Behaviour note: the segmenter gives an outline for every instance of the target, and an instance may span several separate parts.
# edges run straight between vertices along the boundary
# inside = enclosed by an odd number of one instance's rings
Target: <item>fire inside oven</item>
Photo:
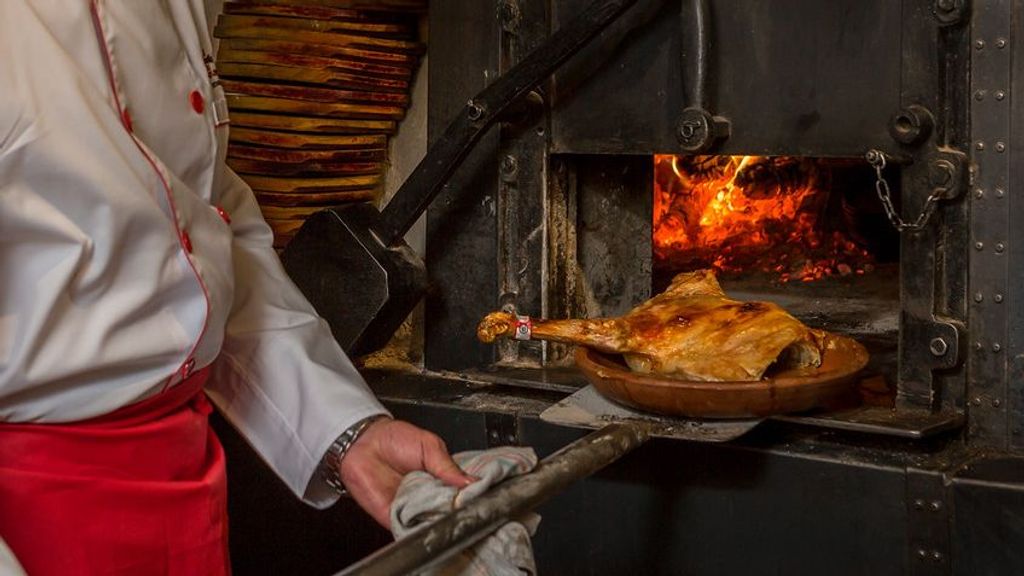
[[[889,272],[886,266],[898,262],[898,235],[888,226],[883,206],[873,194],[874,173],[864,169],[863,162],[790,157],[744,156],[689,156],[659,155],[654,158],[653,248],[656,271],[668,273],[698,267],[713,267],[721,276],[763,275],[778,283],[809,282],[831,278],[871,277]]]
[[[700,156],[654,155],[653,160],[652,260],[652,292],[662,291],[676,273],[703,268],[714,268],[726,293],[740,300],[774,300],[809,325],[854,336],[868,345],[877,357],[874,370],[894,383],[899,309],[899,235],[890,223],[878,193],[876,172],[861,159],[766,156]],[[899,211],[899,178],[894,174],[885,174],[894,208]]]

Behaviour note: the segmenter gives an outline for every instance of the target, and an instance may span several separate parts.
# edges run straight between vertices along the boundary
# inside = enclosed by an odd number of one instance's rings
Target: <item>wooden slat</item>
[[[225,17],[220,20],[214,30],[214,36],[218,38],[232,38],[277,39],[335,46],[366,48],[386,52],[417,54],[423,53],[423,45],[413,41],[343,33],[316,32],[301,29],[283,28],[256,28],[233,21],[232,19],[241,17]]]
[[[322,6],[334,8],[377,11],[401,11],[426,12],[428,0],[246,0],[256,4],[268,4],[292,6]]]
[[[376,194],[376,188],[368,188],[334,192],[296,194],[286,193],[259,192],[257,196],[261,206],[292,207],[322,207],[352,202],[372,200]]]
[[[226,2],[223,10],[227,14],[240,14],[281,16],[338,21],[362,21],[400,23],[410,24],[413,15],[390,12],[377,12],[365,10],[309,5],[295,5],[261,4],[250,2]]]
[[[370,189],[379,185],[382,179],[379,175],[315,178],[285,178],[251,175],[245,178],[246,183],[255,191],[259,193],[266,192],[302,194],[308,192],[322,193],[327,192],[337,192],[348,190]]]
[[[261,64],[293,67],[318,70],[342,71],[367,76],[402,79],[407,81],[411,79],[411,68],[375,63],[348,57],[332,57],[312,56],[300,54],[237,49],[235,45],[225,42],[220,45],[217,56],[218,67],[230,63]]]
[[[408,94],[402,93],[377,92],[294,86],[279,85],[229,79],[222,79],[221,83],[225,90],[230,93],[328,103],[351,102],[397,106],[406,106],[410,100]]]
[[[385,149],[387,145],[387,136],[378,134],[368,135],[338,135],[310,134],[265,130],[237,127],[230,130],[230,141],[243,143],[288,148],[355,149]]]
[[[227,99],[230,110],[244,110],[337,118],[400,119],[404,116],[404,108],[397,106],[388,106],[361,104],[313,102],[283,98],[278,98],[240,94],[228,94]]]
[[[286,164],[299,164],[312,165],[320,163],[327,165],[343,162],[363,162],[380,161],[386,159],[386,150],[382,149],[321,150],[311,149],[287,149],[251,146],[236,142],[230,142],[228,149],[228,157],[249,159]]]
[[[379,50],[303,42],[290,39],[244,38],[230,38],[221,40],[220,49],[225,49],[316,56],[335,58],[341,58],[401,66],[410,68],[416,64],[419,56],[412,54],[392,52]]]
[[[383,174],[384,168],[381,163],[365,162],[356,162],[338,163],[327,169],[322,166],[316,166],[313,170],[302,164],[287,164],[264,162],[256,160],[239,158],[227,158],[227,165],[238,173],[245,175],[251,174],[271,176],[308,177],[328,174],[332,176],[347,175],[354,175]]]
[[[261,80],[267,82],[290,82],[332,86],[338,88],[354,90],[362,90],[405,93],[409,87],[408,81],[400,79],[375,77],[326,69],[311,69],[296,67],[286,67],[273,65],[224,62],[217,65],[221,78],[235,78]]]
[[[230,117],[232,126],[287,131],[329,134],[389,134],[394,132],[396,128],[396,122],[388,120],[345,119],[290,116],[288,115],[255,113],[242,111],[235,111]]]
[[[408,23],[392,23],[368,21],[335,20],[269,15],[240,15],[227,13],[221,16],[218,21],[218,26],[222,26],[226,29],[244,29],[248,28],[256,30],[274,28],[320,33],[331,33],[372,36],[400,40],[409,40],[414,30]]]

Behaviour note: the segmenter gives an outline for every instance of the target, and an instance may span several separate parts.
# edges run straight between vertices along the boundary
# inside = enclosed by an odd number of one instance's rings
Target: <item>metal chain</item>
[[[905,222],[898,214],[891,200],[891,192],[888,184],[883,175],[883,171],[886,166],[886,157],[884,153],[878,150],[872,149],[866,153],[865,158],[870,165],[874,167],[877,175],[875,186],[877,194],[893,227],[900,232],[907,230],[918,231],[923,229],[936,209],[937,202],[941,197],[943,192],[941,188],[935,188],[926,200],[922,211],[913,223]]]

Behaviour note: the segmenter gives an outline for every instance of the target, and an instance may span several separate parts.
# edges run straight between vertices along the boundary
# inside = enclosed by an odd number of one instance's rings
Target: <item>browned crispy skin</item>
[[[532,338],[585,345],[604,352],[621,353],[632,370],[637,372],[662,374],[703,381],[751,381],[760,379],[769,366],[776,362],[787,367],[816,366],[820,364],[822,334],[808,328],[776,304],[765,302],[740,302],[726,298],[711,270],[678,274],[666,291],[641,304],[621,318],[569,320],[532,320]],[[501,336],[513,336],[516,317],[504,312],[494,312],[485,317],[478,328],[478,337],[488,343]]]

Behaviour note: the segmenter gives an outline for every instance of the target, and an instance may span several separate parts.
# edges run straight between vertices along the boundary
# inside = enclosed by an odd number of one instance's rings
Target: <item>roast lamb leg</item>
[[[551,320],[526,318],[506,312],[495,312],[487,315],[478,327],[478,338],[487,343],[499,337],[547,340],[587,346],[606,353],[621,353],[632,371],[670,375],[693,380],[712,381],[752,381],[761,379],[770,367],[790,368],[820,365],[824,334],[807,327],[776,304],[765,302],[741,302],[727,298],[711,270],[701,270],[677,275],[666,291],[641,304],[620,318]]]

